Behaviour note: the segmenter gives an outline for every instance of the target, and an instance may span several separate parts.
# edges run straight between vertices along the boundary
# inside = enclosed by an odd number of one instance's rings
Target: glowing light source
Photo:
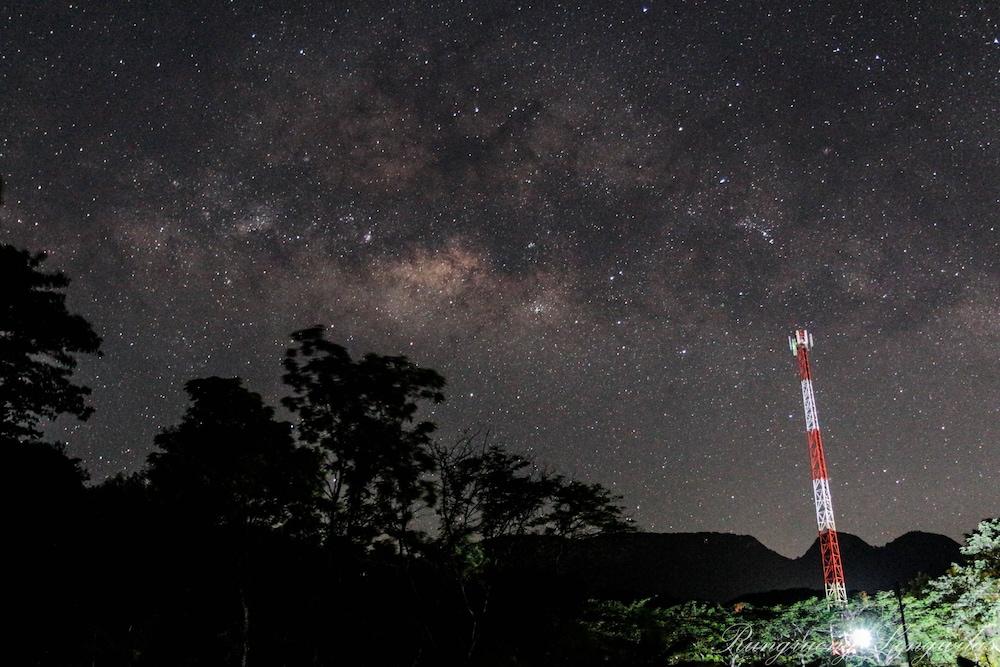
[[[848,637],[851,645],[854,649],[859,650],[870,648],[873,643],[872,633],[867,628],[857,628],[850,631]]]

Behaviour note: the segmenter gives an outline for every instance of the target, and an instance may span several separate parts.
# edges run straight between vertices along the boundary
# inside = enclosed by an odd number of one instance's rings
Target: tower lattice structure
[[[803,329],[798,329],[789,339],[790,350],[796,357],[800,376],[807,435],[810,456],[811,472],[826,598],[829,603],[839,606],[846,604],[847,596],[838,536],[836,528],[825,455],[813,388],[809,351],[813,346],[813,336]]]

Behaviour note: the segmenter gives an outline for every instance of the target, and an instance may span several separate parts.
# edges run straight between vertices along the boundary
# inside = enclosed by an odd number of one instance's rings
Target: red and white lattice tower
[[[846,589],[838,538],[835,522],[824,450],[812,384],[812,375],[808,351],[813,347],[813,337],[805,330],[796,330],[794,336],[788,338],[790,349],[797,359],[800,376],[808,442],[810,454],[811,470],[826,599],[833,605],[845,605],[847,600]]]

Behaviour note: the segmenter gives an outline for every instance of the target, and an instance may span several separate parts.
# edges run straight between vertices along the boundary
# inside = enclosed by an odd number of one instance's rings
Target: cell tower
[[[838,538],[835,523],[824,450],[812,384],[812,375],[808,351],[813,347],[813,338],[805,329],[799,329],[788,339],[792,354],[796,356],[799,369],[810,457],[812,479],[826,598],[831,605],[842,606],[847,602],[846,589]]]

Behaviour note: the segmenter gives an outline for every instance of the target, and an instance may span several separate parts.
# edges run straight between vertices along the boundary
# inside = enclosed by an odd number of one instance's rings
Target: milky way
[[[95,417],[54,428],[97,478],[141,467],[155,431],[179,419],[186,378],[238,374],[274,402],[281,396],[280,361],[290,331],[321,322],[353,352],[403,353],[447,376],[449,401],[433,414],[445,439],[464,429],[482,429],[555,470],[614,487],[644,529],[750,533],[788,554],[802,552],[815,536],[809,470],[795,366],[785,336],[798,324],[815,332],[815,383],[840,528],[879,543],[915,528],[958,536],[1000,508],[1000,402],[1000,222],[1000,12],[965,2],[651,3],[317,3],[310,9],[233,2],[191,12],[140,2],[114,11],[67,3],[30,3],[0,9],[0,157],[5,184],[1,240],[50,253],[49,265],[73,277],[70,301],[105,337],[104,358],[83,362],[80,378],[94,388]]]

